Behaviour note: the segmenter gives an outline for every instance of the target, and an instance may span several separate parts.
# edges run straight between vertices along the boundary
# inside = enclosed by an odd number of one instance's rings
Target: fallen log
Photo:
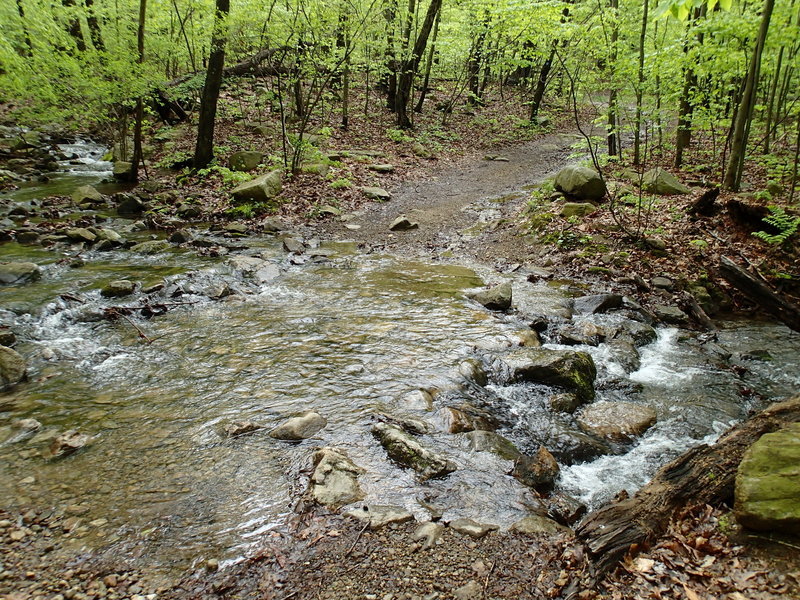
[[[283,46],[276,48],[265,48],[259,51],[255,54],[239,62],[228,66],[223,69],[223,78],[234,77],[240,77],[246,75],[273,75],[286,74],[291,71],[291,67],[281,64],[272,64],[272,58],[277,54],[282,52],[288,55],[293,49],[289,47]],[[164,84],[163,88],[171,88],[182,84],[203,73],[203,71],[198,71],[180,76]],[[262,64],[267,61],[271,61],[269,65],[265,66]]]
[[[709,217],[715,215],[720,209],[715,203],[720,193],[720,188],[717,187],[706,190],[695,203],[693,203],[687,212],[690,215],[694,216],[696,215]]]
[[[703,445],[693,449],[661,468],[650,482],[633,496],[619,500],[590,514],[576,530],[577,536],[585,545],[595,568],[595,575],[599,576],[611,569],[628,553],[634,554],[643,546],[651,543],[663,533],[674,513],[687,505],[713,505],[732,504],[736,473],[745,451],[764,434],[774,432],[786,424],[800,421],[800,396],[772,405],[752,418],[733,427],[712,446]]]
[[[795,331],[800,331],[800,308],[781,297],[764,283],[739,266],[730,259],[723,256],[720,261],[719,272],[724,279],[745,296],[754,302],[762,309],[778,319]]]

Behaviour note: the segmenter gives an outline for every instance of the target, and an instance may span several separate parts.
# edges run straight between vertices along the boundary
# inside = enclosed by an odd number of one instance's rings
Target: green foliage
[[[255,202],[253,203],[246,203],[231,207],[226,210],[226,214],[232,218],[251,219],[266,214],[276,212],[277,204],[270,202]]]
[[[772,245],[778,246],[783,244],[789,240],[797,231],[800,226],[800,217],[795,217],[787,214],[783,208],[771,204],[768,208],[771,213],[762,219],[765,223],[777,229],[779,233],[773,234],[763,231],[754,232],[752,235]]]
[[[245,172],[233,171],[217,164],[213,164],[208,167],[197,171],[196,176],[201,179],[207,178],[211,176],[217,176],[221,179],[222,183],[225,187],[233,187],[251,179],[252,175]]]
[[[398,143],[404,143],[413,142],[414,140],[412,137],[408,136],[404,130],[398,129],[387,129],[386,133],[388,138],[392,141]]]
[[[332,180],[328,185],[333,189],[347,189],[352,187],[352,181],[346,177],[343,177]]]

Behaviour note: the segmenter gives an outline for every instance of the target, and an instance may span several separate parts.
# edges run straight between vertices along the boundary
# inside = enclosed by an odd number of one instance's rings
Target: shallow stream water
[[[76,249],[49,250],[12,243],[0,244],[0,260],[28,260],[43,266],[43,279],[28,285],[0,287],[0,325],[9,325],[20,340],[15,348],[29,360],[30,381],[0,395],[0,495],[10,507],[38,506],[79,515],[81,522],[71,534],[74,548],[109,553],[160,571],[181,570],[211,557],[233,562],[246,554],[266,532],[283,529],[314,447],[337,446],[367,472],[361,479],[369,503],[402,505],[424,519],[427,505],[437,505],[447,519],[464,516],[506,527],[538,505],[532,493],[507,474],[512,464],[486,452],[470,452],[463,436],[438,433],[424,436],[424,443],[453,459],[459,470],[444,479],[420,484],[411,473],[392,464],[369,432],[377,413],[405,414],[435,422],[438,398],[431,412],[407,405],[402,398],[410,391],[433,388],[474,396],[499,414],[503,432],[526,451],[551,441],[575,424],[546,408],[547,389],[529,384],[506,385],[498,375],[486,389],[468,385],[457,368],[464,359],[478,359],[492,374],[495,358],[516,347],[526,312],[557,313],[569,299],[570,283],[528,283],[521,274],[513,281],[517,313],[499,318],[464,297],[464,291],[483,285],[480,269],[412,261],[401,257],[361,254],[349,243],[322,243],[306,261],[290,260],[274,236],[236,241],[237,252],[269,260],[281,273],[268,283],[256,284],[231,267],[227,259],[205,257],[192,250],[176,248],[151,257],[126,250],[80,253],[86,265],[74,269],[68,264]],[[659,422],[638,441],[611,454],[563,468],[559,488],[595,507],[621,490],[636,491],[660,465],[696,444],[708,442],[768,400],[792,395],[800,385],[800,336],[777,324],[739,321],[723,323],[716,342],[707,344],[689,331],[660,328],[657,340],[641,349],[641,367],[628,374],[608,345],[570,347],[590,351],[598,366],[598,400],[631,400],[655,407]],[[102,307],[140,304],[140,298],[109,300],[98,295],[102,284],[123,277],[150,284],[163,280],[186,291],[166,314],[147,321],[137,316],[112,322],[102,318]],[[266,432],[295,412],[313,408],[327,418],[328,424],[316,437],[293,445],[270,438]],[[70,427],[94,436],[89,447],[57,462],[42,457],[51,439]],[[101,179],[103,168],[59,177],[60,189],[30,186],[13,194],[18,203]],[[266,429],[234,440],[220,435],[225,424],[239,420],[252,420]],[[223,282],[239,293],[214,301],[192,289],[210,282]],[[36,418],[44,427],[31,439],[17,440],[12,423],[22,418]],[[125,232],[131,222],[114,218],[105,225]],[[604,325],[622,318],[611,315],[585,318]],[[141,241],[159,233],[142,231],[124,235]]]

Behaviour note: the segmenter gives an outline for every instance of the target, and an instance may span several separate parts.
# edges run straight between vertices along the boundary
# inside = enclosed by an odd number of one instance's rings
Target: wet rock
[[[522,455],[515,445],[509,440],[496,432],[480,430],[474,430],[465,434],[465,437],[468,441],[468,446],[471,451],[478,452],[491,452],[506,460],[515,460]]]
[[[429,411],[432,409],[433,403],[433,397],[427,390],[415,390],[406,393],[400,398],[400,402],[407,410]]]
[[[375,187],[371,187],[367,186],[361,188],[362,191],[367,198],[374,200],[383,201],[387,201],[391,199],[391,194],[383,188]]]
[[[607,337],[614,340],[621,340],[628,341],[636,347],[640,347],[654,342],[657,338],[657,333],[653,327],[645,323],[631,320],[626,320],[621,323],[620,328],[607,336]]]
[[[228,437],[238,437],[258,431],[262,429],[262,426],[248,420],[249,421],[237,421],[226,425],[223,429],[224,434]]]
[[[432,548],[441,538],[445,527],[440,523],[428,521],[419,525],[412,535],[412,540],[416,542],[422,542],[421,547],[423,550]]]
[[[177,215],[185,219],[195,219],[199,217],[203,214],[202,210],[199,206],[184,202],[179,205],[176,211]]]
[[[541,347],[541,340],[537,332],[532,329],[523,329],[515,332],[515,336],[517,337],[519,345],[525,347]]]
[[[660,305],[654,306],[654,311],[656,318],[665,323],[677,325],[686,325],[689,321],[688,315],[679,308],[674,306]]]
[[[534,456],[521,455],[516,459],[512,475],[519,481],[525,485],[543,493],[549,492],[553,488],[555,480],[558,476],[560,471],[557,461],[553,456],[544,446],[540,447]]]
[[[612,448],[609,442],[602,440],[577,429],[573,429],[557,423],[544,439],[549,450],[560,463],[570,465],[589,461],[612,452]]]
[[[510,529],[526,535],[536,535],[545,534],[550,535],[560,533],[570,533],[571,529],[547,517],[539,515],[530,515],[513,524]]]
[[[414,515],[401,507],[385,505],[366,505],[346,512],[345,515],[353,517],[359,520],[368,522],[369,529],[376,530],[391,524],[402,524],[414,520]]]
[[[574,300],[573,307],[574,312],[578,314],[601,314],[622,306],[622,296],[615,294],[597,294],[593,295],[583,296]]]
[[[26,283],[38,280],[41,276],[41,271],[37,264],[27,262],[0,262],[0,283],[5,285]]]
[[[245,274],[251,274],[261,268],[266,264],[265,260],[257,257],[242,255],[237,255],[229,258],[228,263],[232,268]]]
[[[65,233],[69,241],[81,243],[93,243],[97,238],[97,236],[86,228],[69,228]]]
[[[229,159],[229,168],[234,171],[251,171],[257,168],[259,164],[261,164],[264,159],[264,155],[262,152],[254,151],[240,151],[232,154]]]
[[[266,217],[261,223],[261,227],[264,232],[269,233],[275,233],[283,230],[284,226],[283,222],[277,217]]]
[[[551,396],[548,400],[551,409],[557,412],[572,413],[579,407],[584,404],[579,397],[572,393],[559,393]]]
[[[179,244],[177,245],[188,243],[192,238],[188,231],[183,229],[179,229],[171,234],[167,241],[173,244]]]
[[[237,222],[233,222],[225,225],[224,227],[224,231],[229,234],[234,235],[245,235],[248,231],[248,227],[245,223]]]
[[[513,295],[513,289],[511,281],[474,293],[468,294],[468,297],[474,300],[480,304],[491,310],[503,311],[509,309],[512,303]]]
[[[686,194],[691,193],[691,189],[681,183],[675,176],[661,168],[659,166],[644,173],[642,180],[642,188],[649,193],[661,195],[669,195]]]
[[[376,416],[381,422],[393,424],[414,435],[422,435],[432,432],[432,427],[427,421],[404,415],[393,415],[386,413],[376,413]]]
[[[570,526],[576,523],[586,514],[588,510],[586,505],[573,497],[563,493],[554,493],[548,498],[546,502],[548,513],[554,520],[563,525]]]
[[[91,440],[91,436],[79,433],[76,429],[71,429],[57,436],[51,443],[49,449],[51,458],[60,458],[65,457],[74,453],[78,450],[86,446]]]
[[[5,346],[0,346],[0,390],[6,389],[17,384],[26,378],[27,366],[25,360],[19,353],[12,349]]]
[[[578,324],[568,325],[560,330],[557,337],[560,344],[567,345],[583,345],[596,346],[605,339],[606,333],[604,329],[591,321],[585,321]]]
[[[747,528],[762,531],[790,532],[800,536],[800,423],[793,423],[776,432],[765,434],[747,450],[737,470],[735,490],[735,512],[737,520]]]
[[[118,280],[110,282],[100,290],[101,296],[109,298],[126,296],[132,294],[135,290],[135,282],[128,280]]]
[[[17,231],[15,238],[18,243],[24,245],[32,245],[37,243],[40,239],[40,234],[35,231]]]
[[[459,364],[458,371],[460,375],[466,379],[475,383],[481,386],[487,385],[488,381],[488,376],[482,363],[475,359],[466,359]]]
[[[590,355],[584,352],[577,352],[537,348],[529,349],[525,348],[515,351],[503,357],[503,361],[507,364],[511,372],[512,379],[518,381],[528,381],[561,387],[573,392],[584,402],[592,400],[595,394],[594,389],[594,380],[596,376],[596,367]]]
[[[98,204],[103,202],[104,198],[95,188],[87,185],[78,187],[71,195],[72,201],[77,205],[86,203],[89,204]]]
[[[497,426],[494,422],[484,419],[478,415],[470,415],[463,411],[453,407],[448,406],[440,409],[434,414],[433,419],[438,429],[447,433],[455,434],[477,430],[492,430]]]
[[[674,282],[670,278],[661,276],[656,276],[658,277],[653,277],[650,281],[651,286],[655,288],[668,290],[672,290],[674,286]]]
[[[452,521],[448,524],[451,529],[463,535],[467,535],[475,539],[479,539],[485,536],[492,531],[499,529],[497,525],[480,523],[468,518],[461,518]]]
[[[280,170],[275,170],[247,182],[241,184],[232,190],[231,194],[236,201],[241,202],[253,201],[254,202],[264,202],[278,195],[282,189],[282,174]]]
[[[269,432],[270,437],[281,440],[293,441],[297,441],[309,438],[315,435],[327,425],[327,420],[318,413],[314,411],[307,411],[299,415],[291,418]]]
[[[302,240],[295,238],[291,237],[287,237],[283,239],[283,247],[285,251],[294,254],[302,254],[305,250],[305,245]]]
[[[113,246],[117,246],[122,245],[125,241],[123,237],[116,231],[112,229],[106,228],[101,228],[97,230],[97,238],[99,242],[105,241],[109,242]]]
[[[567,202],[563,205],[560,213],[562,217],[568,218],[573,217],[583,217],[592,213],[597,210],[597,206],[591,203],[585,203]]]
[[[419,227],[418,223],[410,221],[407,217],[403,216],[399,216],[392,222],[389,228],[392,231],[406,231],[416,229]]]
[[[358,501],[364,498],[364,494],[358,482],[358,477],[366,471],[354,464],[343,451],[329,447],[321,449],[314,454],[313,461],[313,471],[310,482],[311,495],[318,503],[335,508]]]
[[[628,442],[634,437],[639,436],[656,423],[657,417],[655,410],[647,406],[625,402],[599,402],[585,407],[577,420],[580,427],[588,433],[617,442]]]
[[[382,423],[377,423],[372,428],[372,433],[380,442],[391,459],[401,465],[412,469],[418,473],[421,481],[433,478],[443,477],[456,470],[456,466],[451,462],[424,447],[410,435],[398,427]]]
[[[17,340],[15,333],[10,330],[0,327],[0,346],[10,347],[14,346]]]
[[[280,269],[277,264],[267,263],[261,267],[254,271],[252,274],[253,279],[259,284],[263,284],[272,281],[280,276]]]
[[[141,242],[131,247],[131,251],[146,255],[152,255],[167,251],[172,247],[167,240],[151,240],[149,241]]]
[[[622,339],[618,339],[610,342],[608,345],[612,352],[613,360],[619,364],[627,374],[638,370],[641,365],[639,353],[632,342]]]
[[[603,199],[606,193],[606,187],[602,179],[598,173],[592,169],[577,165],[569,165],[561,170],[555,177],[555,185],[556,189],[570,196],[582,199],[599,201]]]

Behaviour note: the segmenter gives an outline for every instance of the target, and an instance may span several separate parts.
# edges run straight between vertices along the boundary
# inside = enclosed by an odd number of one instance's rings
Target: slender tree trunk
[[[610,40],[611,44],[611,70],[608,113],[607,112],[608,130],[607,137],[608,153],[613,156],[618,154],[617,140],[618,118],[618,91],[616,85],[616,67],[618,58],[619,22],[619,0],[610,0],[613,22]]]
[[[785,50],[785,45],[781,45],[776,61],[776,65],[773,83],[769,92],[767,118],[766,119],[764,143],[764,154],[769,154],[772,134],[776,113],[776,100],[779,90],[779,81],[781,78],[782,66]],[[790,7],[790,12],[787,23],[787,29],[792,29],[793,11],[796,0],[792,0]]]
[[[642,114],[643,90],[645,77],[644,72],[645,44],[649,11],[649,0],[644,0],[639,43],[639,52],[636,93],[636,102],[634,132],[634,154],[633,163],[637,166],[641,164],[641,136]]]
[[[134,183],[138,182],[138,170],[143,157],[142,146],[142,129],[144,114],[144,102],[141,96],[137,100],[135,112],[134,137],[134,146],[129,179]],[[145,38],[146,8],[147,0],[140,0],[139,9],[139,15],[137,35],[138,64],[143,64],[145,59]]]
[[[482,64],[484,60],[484,47],[486,36],[487,23],[484,19],[480,31],[475,39],[471,49],[468,61],[468,86],[470,93],[468,100],[469,105],[477,105],[480,101],[480,72]]]
[[[435,52],[441,14],[440,10],[437,14],[432,34],[430,46],[425,69],[422,90],[415,108],[416,113],[422,112],[423,105],[427,95]]]
[[[91,40],[94,47],[97,51],[103,52],[106,51],[98,18],[94,12],[94,0],[84,0],[84,4],[86,8],[86,18]]]
[[[350,64],[351,60],[350,53],[350,47],[351,43],[349,31],[349,25],[347,15],[342,16],[340,23],[342,30],[344,56],[342,85],[342,115],[341,124],[343,129],[348,129],[349,123],[349,102],[350,80]]]
[[[692,95],[697,88],[697,76],[691,61],[687,61],[684,71],[684,84],[679,102],[678,125],[676,136],[676,151],[674,164],[676,168],[682,167],[684,151],[691,145],[692,125],[694,105]],[[696,10],[687,28],[692,29],[697,20],[706,15],[706,7],[704,6],[700,9]],[[704,33],[699,33],[696,37],[697,44],[702,46],[704,39]],[[683,53],[688,54],[691,46],[687,38]]]
[[[738,191],[741,181],[749,131],[749,126],[754,106],[760,71],[761,59],[765,43],[769,30],[770,19],[774,8],[774,0],[765,0],[763,5],[761,23],[755,47],[751,58],[744,90],[735,123],[728,166],[723,183],[724,188],[731,191]]]
[[[396,109],[396,100],[398,80],[397,77],[398,63],[395,46],[395,22],[397,15],[397,0],[389,0],[385,7],[383,12],[387,27],[387,43],[385,51],[385,72],[380,79],[380,87],[383,88],[387,96],[387,108],[394,112]]]
[[[558,42],[554,39],[552,45],[550,54],[542,66],[531,103],[529,118],[532,124],[536,119],[540,109],[547,83],[548,77],[552,67],[552,62],[555,56],[556,48]]]
[[[797,120],[797,132],[793,164],[792,177],[790,187],[789,203],[791,204],[794,200],[795,190],[798,180],[798,165],[800,161],[800,119]]]
[[[23,5],[22,0],[16,0],[17,9],[22,23],[24,38],[27,48],[27,52],[21,52],[21,54],[26,55],[32,55],[33,51],[33,48],[28,29]]]
[[[442,4],[442,0],[431,0],[424,20],[410,55],[401,66],[400,78],[398,82],[396,103],[397,123],[401,128],[410,128],[412,124],[407,112],[413,83],[422,55],[425,51],[434,22]]]
[[[189,57],[193,73],[194,72],[198,71],[192,46],[189,40],[186,30],[185,23],[191,13],[188,11],[186,17],[181,17],[177,3],[177,0],[172,0],[172,4],[174,9],[175,15],[179,22],[181,33],[184,40]]]
[[[216,112],[224,65],[226,40],[227,36],[227,20],[230,10],[230,0],[216,0],[214,24],[211,43],[211,49],[205,83],[203,89],[200,108],[197,139],[194,158],[194,168],[200,168],[207,166],[213,158],[213,143]]]

